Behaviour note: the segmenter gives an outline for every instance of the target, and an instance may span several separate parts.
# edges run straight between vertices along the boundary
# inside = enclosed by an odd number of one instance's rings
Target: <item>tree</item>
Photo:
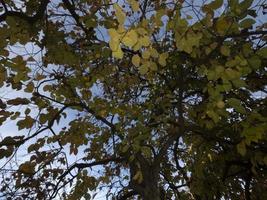
[[[159,200],[174,199],[210,200],[215,199],[229,199],[262,200],[267,198],[267,91],[266,0],[227,0],[201,1],[179,0],[161,1],[157,0],[123,1],[60,0],[24,1],[0,0],[0,85],[3,90],[9,89],[13,91],[11,95],[3,96],[0,102],[0,121],[2,128],[8,122],[14,122],[18,130],[14,136],[4,132],[0,141],[1,175],[1,196],[6,199],[91,199],[95,190],[105,192],[108,199],[124,200],[129,199]]]

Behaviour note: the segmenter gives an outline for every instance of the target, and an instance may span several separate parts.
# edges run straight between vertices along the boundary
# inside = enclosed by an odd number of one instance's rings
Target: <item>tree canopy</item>
[[[68,200],[93,199],[98,194],[104,194],[106,199],[123,200],[129,199],[160,200],[176,199],[187,200],[263,200],[267,199],[267,45],[266,0],[167,0],[116,0],[56,0],[28,1],[0,0],[0,90],[8,93],[1,92],[0,107],[0,175],[0,197],[6,199],[64,199]],[[8,123],[14,126],[7,129]]]

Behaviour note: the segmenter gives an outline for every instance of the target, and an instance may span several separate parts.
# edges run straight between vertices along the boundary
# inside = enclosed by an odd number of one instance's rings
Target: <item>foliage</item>
[[[4,164],[1,168],[1,196],[7,199],[93,199],[96,193],[102,191],[108,199],[142,199],[146,200],[185,199],[207,200],[218,199],[267,199],[267,86],[266,5],[263,0],[227,0],[200,1],[178,0],[162,1],[158,0],[122,1],[61,0],[25,1],[0,0],[0,87],[14,91],[11,95],[3,96],[0,102],[0,123],[3,128],[7,122],[15,122],[18,132],[13,134],[2,132],[3,136],[0,142],[0,157]],[[26,54],[22,52],[21,47],[25,48]]]

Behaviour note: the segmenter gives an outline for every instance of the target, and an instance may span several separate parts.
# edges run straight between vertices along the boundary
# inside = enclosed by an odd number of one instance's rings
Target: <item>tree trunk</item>
[[[143,195],[144,200],[161,200],[160,195],[160,191],[158,183],[159,179],[158,170],[157,170],[151,166],[149,167],[147,167],[145,171],[143,173],[144,178],[143,183],[144,181],[144,186],[143,191],[144,191]]]
[[[143,200],[164,200],[162,199],[161,199],[160,195],[160,191],[157,187],[153,187],[153,186],[149,188],[146,188],[148,189],[144,191],[144,193]]]
[[[158,184],[159,180],[159,176],[158,169],[157,169],[152,166],[147,166],[149,165],[146,166],[141,168],[143,178],[142,182],[137,183],[139,182],[132,180],[131,183],[132,189],[134,189],[142,198],[142,200],[163,200],[163,198],[161,196],[160,188]]]

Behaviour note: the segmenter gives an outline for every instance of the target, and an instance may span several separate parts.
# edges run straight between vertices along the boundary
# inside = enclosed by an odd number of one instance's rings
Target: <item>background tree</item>
[[[122,1],[60,0],[24,1],[0,0],[0,85],[3,90],[11,89],[12,93],[7,96],[2,96],[0,103],[0,122],[3,128],[7,122],[14,121],[18,130],[13,137],[4,132],[0,143],[1,173],[1,197],[8,199],[91,199],[94,191],[104,191],[109,199],[142,199],[146,200],[185,199],[205,200],[222,199],[267,200],[267,97],[267,93],[266,4],[266,0],[224,0],[204,1],[178,0],[162,1],[158,0]]]

